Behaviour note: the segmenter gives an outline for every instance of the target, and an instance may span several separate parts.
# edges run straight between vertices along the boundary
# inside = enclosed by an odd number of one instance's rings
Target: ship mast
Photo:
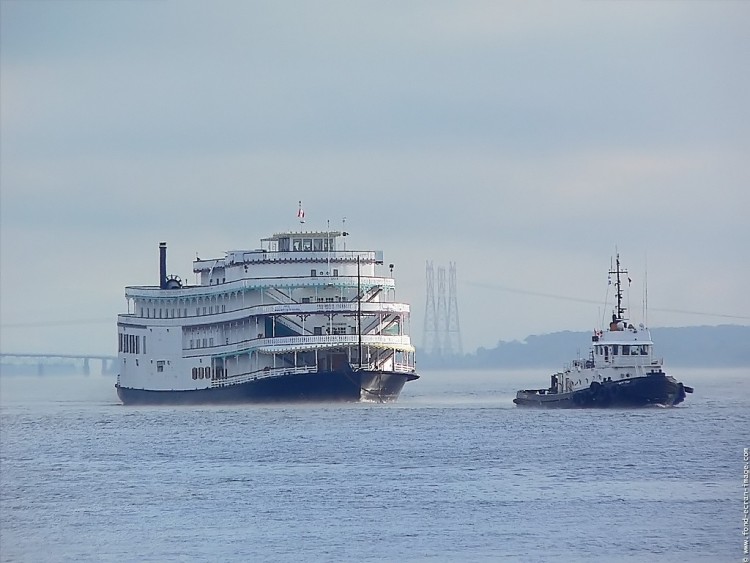
[[[358,345],[359,365],[359,369],[362,370],[362,343],[361,320],[361,285],[360,262],[360,258],[358,254],[357,259],[357,323]]]
[[[610,268],[609,275],[616,274],[616,292],[617,302],[616,317],[614,320],[618,321],[624,319],[625,308],[622,307],[622,295],[623,297],[620,273],[621,274],[627,274],[627,270],[622,270],[620,267],[619,253],[616,254],[616,268],[614,271]]]

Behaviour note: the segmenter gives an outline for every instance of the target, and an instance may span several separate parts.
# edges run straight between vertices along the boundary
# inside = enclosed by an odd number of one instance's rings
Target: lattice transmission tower
[[[441,348],[439,337],[436,308],[434,280],[434,269],[431,261],[427,261],[426,266],[426,301],[424,322],[423,343],[424,352],[432,354]]]
[[[449,266],[448,304],[445,343],[445,347],[446,355],[463,355],[459,318],[457,296],[457,285],[456,266],[454,261]]]
[[[446,286],[445,269],[443,266],[439,266],[437,270],[437,284],[438,288],[437,301],[437,320],[439,348],[437,350],[437,354],[442,357],[451,354],[447,347],[446,331],[447,323]]]
[[[426,301],[423,346],[426,353],[439,357],[445,357],[462,354],[462,346],[458,310],[456,283],[456,268],[455,263],[450,263],[447,287],[446,286],[446,268],[440,265],[437,270],[437,298],[435,291],[435,272],[432,262],[428,261],[426,265]]]

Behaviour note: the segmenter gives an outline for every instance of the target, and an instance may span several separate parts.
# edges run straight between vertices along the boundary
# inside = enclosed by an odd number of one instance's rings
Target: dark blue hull
[[[419,375],[399,372],[339,370],[302,374],[293,374],[264,378],[239,384],[195,390],[150,390],[130,388],[116,385],[118,397],[125,405],[186,405],[209,404],[325,402],[356,402],[360,401],[389,402],[396,401],[406,381],[418,379]]]
[[[552,393],[547,390],[520,391],[514,401],[515,405],[551,408],[626,408],[643,407],[652,405],[673,406],[683,402],[687,393],[692,393],[693,389],[685,386],[666,374],[660,372],[641,377],[616,381],[594,382],[588,388],[566,393]]]

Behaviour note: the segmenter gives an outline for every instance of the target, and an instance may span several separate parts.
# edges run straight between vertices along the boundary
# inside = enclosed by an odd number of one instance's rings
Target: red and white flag
[[[305,215],[304,210],[303,210],[301,201],[299,201],[299,206],[297,214],[298,220],[299,218],[300,223],[304,223],[305,221],[304,219]]]

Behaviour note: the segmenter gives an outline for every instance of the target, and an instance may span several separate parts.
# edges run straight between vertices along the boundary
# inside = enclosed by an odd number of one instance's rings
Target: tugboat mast
[[[616,253],[616,268],[614,271],[610,268],[609,275],[616,274],[616,295],[617,299],[616,322],[624,319],[625,308],[622,307],[622,295],[623,297],[620,273],[621,274],[627,274],[627,270],[622,270],[620,267],[619,253]]]

